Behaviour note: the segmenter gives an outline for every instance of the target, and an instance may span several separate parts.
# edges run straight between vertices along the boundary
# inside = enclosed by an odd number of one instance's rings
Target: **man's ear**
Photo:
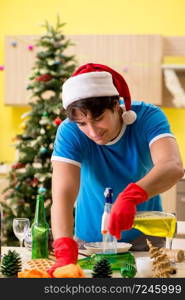
[[[119,102],[116,102],[114,108],[114,112],[119,112],[120,110],[120,106]]]

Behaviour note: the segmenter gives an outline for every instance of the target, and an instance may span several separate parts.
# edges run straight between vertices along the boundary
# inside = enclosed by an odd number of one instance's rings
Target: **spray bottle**
[[[108,187],[107,187],[104,192],[105,200],[104,210],[102,218],[101,231],[101,232],[103,236],[103,253],[106,254],[116,254],[117,252],[117,242],[116,238],[109,233],[108,229],[108,225],[110,213],[112,205],[112,200],[113,192],[112,188]]]

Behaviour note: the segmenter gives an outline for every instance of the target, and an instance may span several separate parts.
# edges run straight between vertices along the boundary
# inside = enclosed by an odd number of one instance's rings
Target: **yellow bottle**
[[[162,212],[156,211],[143,211],[141,212],[137,212],[134,220],[134,224],[133,227],[139,230],[145,234],[148,235],[162,237],[173,238],[175,234],[176,230],[176,219],[174,215],[169,213]]]

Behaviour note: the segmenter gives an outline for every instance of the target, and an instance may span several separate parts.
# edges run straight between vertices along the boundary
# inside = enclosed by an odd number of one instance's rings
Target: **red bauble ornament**
[[[55,117],[54,124],[56,125],[60,125],[62,121],[58,116],[56,119]]]
[[[17,169],[25,167],[25,164],[21,163],[17,162],[19,163],[14,163],[16,164],[12,165],[12,169]]]
[[[29,51],[31,51],[35,48],[34,47],[33,45],[29,45],[28,48]]]
[[[34,177],[31,184],[32,184],[33,187],[36,187],[37,186],[39,182],[38,178]]]
[[[50,81],[53,77],[49,74],[44,74],[36,78],[37,81],[40,81],[45,82]]]

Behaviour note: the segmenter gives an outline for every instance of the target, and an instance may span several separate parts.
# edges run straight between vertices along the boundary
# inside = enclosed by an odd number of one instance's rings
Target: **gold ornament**
[[[40,134],[44,135],[46,132],[44,128],[41,128],[40,133]]]
[[[41,97],[45,100],[49,100],[50,98],[55,96],[55,92],[51,90],[46,90],[48,91],[44,91],[41,96],[43,96]]]
[[[50,64],[50,66],[54,64],[55,64],[55,60],[53,59],[48,59],[47,62],[49,66]]]
[[[26,127],[26,123],[24,122],[20,124],[20,128],[23,129],[27,128]]]
[[[48,124],[49,120],[49,118],[44,116],[43,116],[39,122],[40,125],[44,125]]]

